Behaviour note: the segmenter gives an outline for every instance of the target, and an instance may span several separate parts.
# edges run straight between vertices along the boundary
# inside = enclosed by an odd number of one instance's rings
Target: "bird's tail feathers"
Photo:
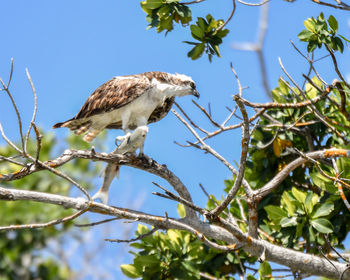
[[[102,130],[91,129],[92,122],[89,120],[81,120],[71,119],[64,122],[57,123],[53,125],[53,129],[59,128],[62,127],[66,127],[72,131],[77,135],[85,134],[88,130],[90,132],[86,135],[85,135],[83,139],[88,142],[91,142],[97,135]]]
[[[67,122],[68,121],[64,122],[60,122],[53,125],[52,128],[54,129],[62,127],[65,127]]]
[[[81,133],[85,132],[89,129],[88,133],[83,137],[83,140],[87,142],[90,142],[96,138],[96,137],[101,131],[100,129],[96,129],[90,128],[90,129],[87,127],[82,127],[82,131]],[[78,130],[75,133],[79,134],[77,133],[81,130]]]

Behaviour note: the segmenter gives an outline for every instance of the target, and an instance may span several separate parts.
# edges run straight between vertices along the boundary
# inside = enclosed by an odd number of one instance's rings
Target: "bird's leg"
[[[126,137],[130,136],[131,132],[130,134],[129,124],[130,118],[130,113],[124,113],[122,116],[122,128],[125,134],[125,138]]]
[[[143,141],[140,141],[139,150],[139,156],[143,156],[144,154],[144,145],[146,136],[148,132],[147,122],[148,118],[144,117],[141,117],[141,118],[137,120],[138,129],[142,130],[143,132]]]
[[[124,113],[121,118],[122,120],[122,128],[124,132],[124,136],[120,136],[116,137],[115,141],[115,145],[118,147],[124,143],[127,138],[131,135],[129,127],[130,113]]]

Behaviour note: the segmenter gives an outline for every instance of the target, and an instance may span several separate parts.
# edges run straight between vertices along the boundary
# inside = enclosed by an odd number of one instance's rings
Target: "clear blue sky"
[[[261,79],[255,54],[232,50],[231,43],[256,41],[259,8],[238,5],[236,13],[228,26],[231,30],[221,48],[223,58],[214,58],[211,64],[205,57],[193,62],[185,56],[190,47],[181,41],[192,40],[188,31],[178,27],[166,36],[153,30],[146,31],[145,15],[139,5],[139,1],[42,1],[1,1],[2,14],[0,18],[1,34],[0,63],[0,76],[6,80],[8,76],[10,60],[13,56],[15,69],[11,90],[27,123],[31,117],[33,104],[31,91],[25,75],[25,68],[28,67],[38,94],[38,110],[37,123],[47,131],[51,131],[52,124],[65,120],[75,115],[90,93],[101,84],[114,76],[154,70],[186,74],[193,77],[201,94],[199,103],[205,106],[210,102],[214,117],[222,122],[227,111],[224,106],[233,106],[231,95],[237,93],[237,87],[229,66],[232,62],[244,86],[250,87],[245,92],[245,98],[255,101],[267,101],[261,86]],[[191,192],[196,203],[205,207],[206,200],[197,183],[202,183],[209,192],[219,196],[223,194],[223,180],[232,177],[227,169],[211,157],[191,148],[184,149],[174,144],[174,140],[181,142],[193,139],[184,126],[171,113],[159,123],[151,124],[144,152],[159,162],[164,163],[181,178]],[[317,16],[322,9],[327,17],[332,13],[340,22],[340,34],[350,38],[348,13],[324,8],[307,1],[297,1],[292,4],[280,0],[271,2],[265,50],[270,86],[274,88],[281,73],[277,58],[281,57],[287,69],[299,80],[307,70],[305,61],[291,47],[289,40],[294,40],[304,51],[305,45],[297,41],[297,35],[303,27],[303,20],[310,16]],[[113,183],[110,198],[110,204],[125,207],[145,195],[142,210],[150,213],[176,215],[176,204],[151,195],[155,189],[151,182],[155,181],[167,187],[165,182],[144,172],[123,167],[119,181]],[[232,162],[239,159],[240,130],[226,134],[209,143]],[[209,1],[193,6],[193,16],[205,16],[209,11],[217,18],[228,18],[232,4],[230,0]],[[18,139],[15,115],[6,96],[0,94],[0,119],[9,137]],[[177,100],[191,116],[209,129],[213,129],[208,122],[201,120],[201,113],[193,106],[190,96]],[[320,61],[321,74],[330,82],[336,75]],[[339,65],[349,75],[349,52],[347,48]],[[113,149],[112,137],[120,135],[122,131],[111,131],[108,144],[108,152]],[[64,128],[53,132],[61,137],[68,133]],[[118,230],[114,230],[108,237],[118,237]],[[95,238],[100,238],[97,227],[93,232]],[[61,143],[62,150],[69,147],[65,143]]]

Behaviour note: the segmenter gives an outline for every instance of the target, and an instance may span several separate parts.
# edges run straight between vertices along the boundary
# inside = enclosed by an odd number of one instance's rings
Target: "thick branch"
[[[220,250],[229,251],[235,248],[237,243],[241,243],[229,232],[221,227],[190,219],[180,220],[164,217],[151,215],[136,211],[121,208],[113,207],[80,198],[72,198],[58,195],[22,190],[7,189],[0,187],[0,200],[28,200],[53,204],[68,208],[103,214],[146,223],[160,228],[171,229],[179,229],[188,231],[196,236],[209,246],[214,247]],[[290,267],[291,269],[300,271],[306,273],[337,279],[347,268],[346,264],[342,264],[333,260],[333,267],[326,259],[274,245],[262,240],[253,239],[246,235],[243,249],[255,256],[260,256],[263,251],[265,251],[266,260]],[[226,246],[217,244],[209,240],[208,238],[224,241],[231,245]],[[348,279],[350,276],[350,272],[346,271],[342,279]]]
[[[191,203],[192,201],[190,194],[185,186],[178,177],[167,168],[166,165],[162,165],[151,159],[143,157],[129,156],[125,155],[100,153],[94,151],[82,150],[66,150],[59,158],[42,163],[51,168],[57,168],[76,158],[82,158],[97,161],[103,161],[120,165],[125,165],[146,171],[167,180],[180,195],[182,197]],[[35,172],[45,169],[43,166],[35,164],[29,164],[28,166],[17,172],[5,175],[0,173],[0,181],[10,181],[20,179]],[[189,217],[195,217],[195,212],[191,209],[187,207],[186,212]]]
[[[254,193],[256,197],[260,199],[265,196],[271,192],[282,183],[283,180],[295,169],[308,161],[305,157],[300,157],[289,163],[287,166],[286,166],[272,179],[264,186],[260,189],[256,190]],[[312,159],[326,159],[336,157],[350,157],[350,150],[338,149],[326,149],[326,150],[311,152],[306,154],[306,156]]]

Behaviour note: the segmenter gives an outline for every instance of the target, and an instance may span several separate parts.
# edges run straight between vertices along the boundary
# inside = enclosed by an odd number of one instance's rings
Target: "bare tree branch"
[[[223,251],[228,252],[233,251],[240,246],[255,256],[260,256],[261,252],[265,250],[266,259],[284,265],[286,265],[293,269],[303,272],[326,277],[335,278],[339,277],[344,272],[343,278],[350,277],[350,272],[345,270],[348,265],[337,262],[333,262],[334,267],[330,265],[327,261],[314,255],[311,255],[274,245],[262,240],[254,239],[244,234],[223,219],[218,220],[219,226],[212,225],[195,220],[188,219],[184,220],[178,220],[167,217],[156,216],[133,210],[114,207],[80,198],[72,198],[59,195],[50,194],[24,190],[7,189],[0,186],[0,200],[9,200],[13,201],[28,200],[59,205],[63,207],[97,213],[104,215],[108,215],[130,220],[143,222],[160,228],[169,229],[179,229],[188,231],[198,237],[202,242],[211,247]],[[244,238],[240,241],[233,237],[232,233],[222,228],[224,226],[228,228]],[[208,238],[224,241],[232,245],[219,245],[209,240]],[[334,150],[331,154],[337,154]]]

